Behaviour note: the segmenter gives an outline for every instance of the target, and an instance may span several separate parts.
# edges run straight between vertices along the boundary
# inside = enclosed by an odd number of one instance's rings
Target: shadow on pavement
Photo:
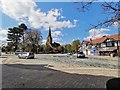
[[[80,58],[84,59],[88,59],[88,57],[80,57],[77,59],[82,59]]]
[[[3,64],[5,65],[16,68],[25,69],[38,70],[49,70],[51,69],[44,67],[47,66],[49,65],[47,64],[36,65],[32,65],[30,64],[31,65],[18,64]]]
[[[3,88],[106,88],[106,84],[107,80],[108,80],[114,77],[100,76],[98,76],[82,74],[68,73],[56,70],[51,69],[47,67],[49,65],[45,64],[31,65],[31,64],[26,65],[20,64],[10,64],[12,65],[7,64],[6,65],[2,65],[2,82],[3,90],[5,89]]]

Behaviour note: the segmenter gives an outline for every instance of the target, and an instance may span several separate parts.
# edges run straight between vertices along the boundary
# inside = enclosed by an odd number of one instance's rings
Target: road
[[[106,81],[112,78],[114,78],[114,74],[113,76],[102,75],[97,75],[93,69],[90,71],[90,69],[83,69],[83,67],[86,68],[97,68],[97,70],[95,69],[96,71],[105,70],[102,68],[108,68],[108,72],[109,71],[114,69],[115,71],[117,66],[117,61],[103,61],[93,60],[89,60],[89,58],[79,59],[74,56],[60,55],[36,55],[36,58],[34,59],[18,59],[18,57],[14,55],[11,55],[7,57],[9,58],[3,58],[2,71],[2,87],[5,88],[105,88],[106,86]],[[101,66],[103,64],[108,64],[105,62],[108,62],[110,66],[107,67]],[[98,61],[100,67],[95,63]],[[91,74],[87,74],[84,72],[91,72],[89,73]],[[113,63],[116,66],[114,67],[113,68]],[[69,70],[70,71],[65,71],[65,70]],[[95,62],[94,64],[93,61]],[[10,60],[7,60],[8,59]],[[92,65],[91,63],[92,62]]]

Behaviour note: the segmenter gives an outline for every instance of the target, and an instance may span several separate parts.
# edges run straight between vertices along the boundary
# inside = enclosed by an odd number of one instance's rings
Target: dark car
[[[74,53],[70,52],[67,52],[67,55],[72,55]]]
[[[83,52],[82,52],[77,52],[77,58],[83,57],[84,59],[85,55]]]

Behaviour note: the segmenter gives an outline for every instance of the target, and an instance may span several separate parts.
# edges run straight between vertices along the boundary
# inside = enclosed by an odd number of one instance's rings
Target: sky
[[[70,43],[74,40],[75,40],[79,39],[80,41],[88,39],[93,38],[93,39],[101,37],[105,35],[110,35],[119,33],[118,32],[118,28],[114,25],[110,27],[94,29],[89,30],[90,26],[91,28],[91,24],[94,25],[95,25],[100,21],[104,20],[105,18],[110,16],[111,15],[104,14],[104,12],[100,6],[102,2],[96,2],[91,6],[89,10],[83,13],[84,12],[80,12],[76,9],[78,6],[79,5],[73,2],[37,2],[33,0],[8,0],[0,0],[0,14],[1,18],[0,25],[1,25],[0,30],[0,42],[2,42],[6,41],[8,28],[13,27],[20,25],[20,23],[25,23],[28,27],[29,28],[36,29],[41,31],[43,37],[43,41],[41,41],[45,44],[48,33],[49,26],[51,27],[52,33],[53,42],[57,42],[61,44],[66,44]]]

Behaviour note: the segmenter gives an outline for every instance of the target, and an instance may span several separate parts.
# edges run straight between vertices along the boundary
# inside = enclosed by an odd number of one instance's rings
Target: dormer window
[[[106,42],[110,42],[114,40],[112,39],[107,39]]]

